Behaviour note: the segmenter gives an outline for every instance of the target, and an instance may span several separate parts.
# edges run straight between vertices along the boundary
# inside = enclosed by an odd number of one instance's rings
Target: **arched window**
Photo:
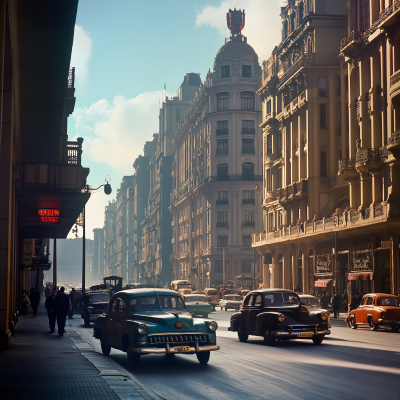
[[[242,179],[245,181],[253,181],[254,179],[254,164],[252,163],[243,163],[242,166]]]
[[[252,92],[241,92],[241,110],[254,110],[254,93]]]
[[[221,111],[228,110],[229,108],[229,93],[225,92],[221,93],[218,93],[217,96],[217,111]]]
[[[301,24],[302,19],[303,21],[303,17],[304,11],[303,13],[304,8],[303,3],[300,3],[298,7],[298,23]]]
[[[290,16],[290,32],[292,33],[295,29],[296,28],[295,23],[296,14],[293,12]]]
[[[228,169],[228,164],[219,164],[217,167],[217,180],[220,181],[225,181],[229,180]]]

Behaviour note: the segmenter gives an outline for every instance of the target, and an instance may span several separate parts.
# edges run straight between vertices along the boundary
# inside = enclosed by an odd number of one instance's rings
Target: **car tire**
[[[372,317],[369,317],[368,320],[368,324],[370,328],[371,331],[375,331],[378,330],[379,326],[374,322]]]
[[[312,338],[312,340],[314,344],[315,345],[319,345],[323,342],[324,338],[323,336],[316,336]]]
[[[196,353],[197,358],[200,364],[207,364],[210,358],[210,352],[204,351],[206,352],[200,352]]]
[[[238,333],[238,338],[240,342],[247,342],[248,338],[249,335],[245,333],[243,329],[239,326]]]
[[[128,349],[127,354],[128,359],[129,363],[133,366],[135,366],[139,365],[140,361],[140,356],[142,356],[138,353],[133,352],[131,349]]]
[[[101,347],[101,348],[103,355],[108,356],[110,354],[111,350],[111,346],[110,346],[101,338],[100,337]]]
[[[392,325],[391,327],[393,332],[398,333],[400,328],[400,326],[398,325]]]
[[[275,341],[275,337],[271,336],[269,327],[265,330],[264,339],[264,344],[270,346],[274,345]]]
[[[85,327],[90,327],[90,321],[87,317],[86,319],[85,317],[84,322]]]
[[[355,329],[357,329],[357,326],[356,321],[354,316],[351,316],[350,319],[349,324],[350,328]]]

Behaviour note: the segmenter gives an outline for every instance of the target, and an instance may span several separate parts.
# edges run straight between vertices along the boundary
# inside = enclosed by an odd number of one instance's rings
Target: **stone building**
[[[105,207],[104,222],[104,256],[105,272],[105,276],[115,275],[114,264],[114,259],[112,256],[115,252],[114,248],[115,242],[115,216],[116,204],[115,200],[109,202],[108,206]]]
[[[258,200],[257,187],[262,187],[262,153],[260,124],[261,120],[261,103],[256,93],[261,84],[261,70],[256,53],[239,30],[233,31],[215,57],[213,72],[208,72],[205,83],[201,86],[175,135],[173,149],[171,207],[173,232],[172,236],[173,250],[171,258],[173,266],[172,279],[191,279],[197,288],[203,288],[223,281],[223,262],[225,258],[225,280],[231,279],[240,274],[253,274],[253,252],[251,248],[251,236],[255,229],[260,230],[257,205]]]
[[[92,230],[94,235],[93,244],[93,272],[91,278],[93,282],[102,282],[102,280],[105,276],[104,251],[104,228],[96,228]]]
[[[190,103],[199,87],[201,82],[199,73],[187,73],[175,96],[169,100],[167,97],[160,110],[159,119],[159,132],[156,152],[149,162],[150,174],[150,188],[148,201],[142,226],[141,270],[140,274],[141,280],[163,285],[172,282],[172,268],[170,257],[172,252],[171,235],[171,224],[172,218],[169,210],[172,181],[171,173],[172,163],[171,148],[174,134],[183,117],[189,108]]]

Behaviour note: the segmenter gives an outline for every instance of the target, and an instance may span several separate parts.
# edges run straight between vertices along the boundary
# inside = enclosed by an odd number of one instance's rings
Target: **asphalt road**
[[[236,334],[228,331],[229,321],[232,311],[217,311],[210,314],[210,318],[218,322],[218,343],[222,349],[212,353],[208,366],[199,364],[195,355],[177,355],[172,363],[167,361],[165,356],[149,355],[142,357],[139,368],[130,366],[125,353],[113,349],[110,355],[113,359],[160,395],[170,400],[191,399],[286,399],[349,399],[400,400],[400,333],[394,333],[389,329],[382,328],[374,333],[366,327],[360,327],[356,330],[349,329],[343,320],[332,320],[332,334],[320,346],[315,346],[311,340],[278,341],[274,347],[265,346],[261,337],[250,337],[247,343],[239,342]],[[97,351],[101,351],[99,341],[92,337],[93,329],[84,327],[83,322],[76,314],[73,320],[68,320]]]

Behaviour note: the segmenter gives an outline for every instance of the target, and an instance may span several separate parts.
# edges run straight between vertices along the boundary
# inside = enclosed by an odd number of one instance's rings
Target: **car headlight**
[[[140,334],[145,334],[147,331],[147,326],[144,324],[139,324],[137,327],[137,332]]]
[[[277,316],[278,321],[280,322],[284,322],[285,318],[285,315],[281,313],[280,312]]]
[[[213,321],[209,321],[211,322],[208,322],[208,328],[211,332],[215,332],[217,330],[218,326],[217,322]]]
[[[328,320],[329,316],[330,315],[326,312],[323,312],[319,315],[321,315],[321,319],[324,321]]]

